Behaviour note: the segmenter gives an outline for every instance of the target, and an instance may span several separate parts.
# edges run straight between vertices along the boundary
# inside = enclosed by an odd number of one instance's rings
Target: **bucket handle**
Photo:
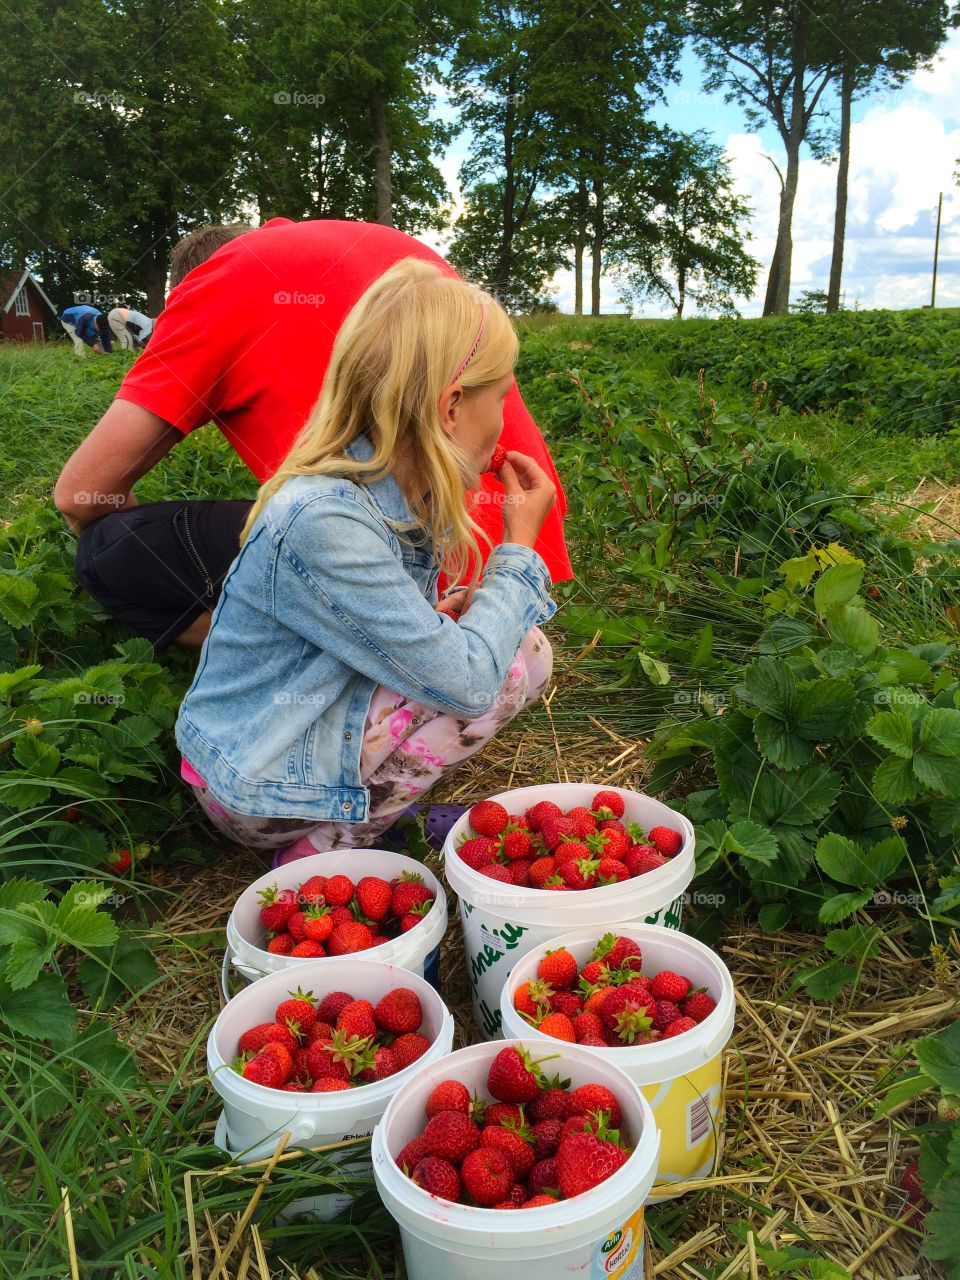
[[[229,1002],[231,996],[228,984],[229,970],[232,957],[228,946],[225,950],[221,970],[221,989],[225,1000]]]

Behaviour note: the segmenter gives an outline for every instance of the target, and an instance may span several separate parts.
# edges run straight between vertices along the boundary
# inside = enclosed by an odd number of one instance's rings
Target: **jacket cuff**
[[[519,575],[533,590],[539,598],[539,608],[529,625],[539,625],[548,621],[557,612],[557,605],[550,597],[549,593],[552,582],[549,570],[544,560],[536,550],[517,543],[501,543],[495,549],[493,559],[494,574],[502,570]]]

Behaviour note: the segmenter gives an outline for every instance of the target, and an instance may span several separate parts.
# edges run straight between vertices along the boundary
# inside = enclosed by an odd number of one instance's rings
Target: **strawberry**
[[[670,861],[662,855],[657,849],[650,845],[633,845],[624,856],[624,862],[632,876],[637,876],[656,869]]]
[[[309,1085],[300,1080],[291,1080],[282,1086],[282,1091],[287,1091],[291,1092],[304,1093],[309,1091]]]
[[[536,975],[557,990],[571,988],[578,979],[578,965],[572,954],[564,947],[546,952],[539,962]]]
[[[425,904],[433,902],[434,896],[418,873],[403,872],[401,878],[393,884],[390,910],[396,916],[400,917]]]
[[[618,792],[611,790],[601,790],[595,794],[590,806],[591,811],[600,818],[621,819],[624,813],[625,805],[624,800]]]
[[[498,852],[498,846],[496,840],[488,837],[478,837],[464,841],[456,851],[465,864],[474,870],[493,862]]]
[[[486,1105],[484,1112],[484,1121],[486,1126],[503,1124],[507,1122],[518,1125],[523,1123],[523,1113],[522,1108],[513,1103],[497,1102]]]
[[[324,891],[324,897],[327,904],[332,907],[341,906],[347,907],[354,895],[355,889],[354,883],[346,875],[338,874],[328,878]]]
[[[543,889],[555,874],[556,860],[552,855],[546,855],[531,862],[529,869],[529,886],[536,889]]]
[[[513,883],[510,874],[506,867],[495,863],[490,863],[478,869],[479,873],[493,880],[508,883]]]
[[[487,1089],[494,1098],[500,1101],[524,1103],[530,1101],[539,1091],[542,1074],[526,1050],[508,1046],[499,1052],[492,1061],[488,1072]]]
[[[348,906],[338,906],[330,910],[330,916],[332,923],[335,928],[342,924],[351,924],[355,922],[356,918]]]
[[[534,1018],[539,1015],[539,1007],[549,1005],[554,993],[552,987],[538,978],[537,980],[520,984],[514,993],[514,1007],[522,1014]]]
[[[376,1082],[395,1074],[399,1069],[399,1063],[391,1048],[387,1046],[377,1046],[374,1050],[373,1066],[361,1069],[358,1074],[359,1078],[365,1082]]]
[[[607,985],[611,982],[610,968],[605,961],[597,960],[590,960],[580,972],[581,989],[585,983],[590,986]]]
[[[278,1061],[282,1068],[285,1082],[292,1076],[294,1069],[293,1053],[283,1043],[272,1041],[263,1046],[261,1053],[270,1054]]]
[[[308,1048],[297,1047],[293,1052],[293,1075],[298,1079],[308,1079],[310,1075],[308,1057]]]
[[[294,1035],[307,1035],[316,1023],[316,1012],[313,1002],[313,992],[304,993],[298,986],[297,991],[289,993],[291,998],[280,1003],[275,1010],[275,1021],[289,1028]]]
[[[427,1153],[422,1137],[412,1138],[397,1155],[396,1160],[398,1167],[409,1173]]]
[[[599,1015],[592,1013],[582,1012],[572,1020],[575,1034],[577,1041],[582,1042],[585,1037],[602,1038],[604,1031],[604,1025]]]
[[[287,1027],[276,1022],[259,1024],[241,1034],[238,1041],[238,1052],[242,1054],[251,1053],[259,1053],[267,1044],[272,1042],[284,1044],[292,1053],[298,1046],[295,1037]]]
[[[307,905],[321,904],[325,901],[324,894],[326,883],[326,876],[316,875],[311,877],[301,885],[297,892],[300,903]]]
[[[464,1189],[477,1206],[490,1207],[507,1196],[514,1181],[514,1170],[510,1158],[500,1150],[487,1148],[471,1150],[460,1167],[460,1175]]]
[[[284,928],[291,915],[298,909],[296,892],[290,889],[278,891],[275,885],[259,892],[258,896],[261,902],[260,921],[269,932],[277,932]]]
[[[382,997],[373,1010],[373,1016],[377,1025],[380,1029],[396,1034],[418,1031],[423,1019],[423,1009],[419,998],[413,990],[398,986]]]
[[[333,1025],[324,1021],[317,1020],[307,1036],[308,1047],[318,1043],[324,1043],[328,1041],[332,1038],[334,1030]]]
[[[532,848],[532,843],[530,835],[527,831],[516,829],[509,829],[503,833],[500,842],[500,849],[506,859],[511,862],[520,859],[527,858]]]
[[[574,838],[576,834],[577,824],[572,820],[561,814],[560,816],[546,818],[540,830],[543,843],[548,850],[555,850],[562,840],[566,838]]]
[[[532,1197],[523,1203],[521,1208],[526,1209],[552,1205],[557,1203],[559,1197],[544,1193]]]
[[[597,816],[584,806],[576,806],[567,811],[565,816],[575,824],[575,835],[579,838],[583,838],[597,832]]]
[[[527,1113],[532,1121],[539,1122],[548,1119],[557,1119],[564,1120],[571,1114],[569,1108],[569,1095],[565,1088],[551,1082],[532,1100],[527,1109]]]
[[[132,857],[129,849],[121,848],[112,851],[108,854],[104,864],[107,870],[117,875],[125,874],[130,868],[132,864]]]
[[[304,940],[306,936],[305,928],[306,920],[305,914],[301,911],[297,909],[288,919],[286,925],[287,930],[295,942],[300,942]]]
[[[428,1154],[446,1159],[458,1165],[468,1153],[480,1146],[480,1130],[471,1118],[458,1112],[444,1111],[429,1119],[423,1131],[422,1137]]]
[[[514,1129],[499,1125],[485,1127],[481,1132],[481,1149],[497,1149],[507,1156],[513,1166],[515,1177],[519,1180],[525,1178],[534,1164],[533,1135],[529,1127],[525,1125]]]
[[[534,1145],[534,1151],[537,1160],[542,1160],[554,1155],[559,1143],[561,1130],[564,1122],[559,1118],[550,1118],[538,1122],[534,1124],[531,1131]]]
[[[562,863],[559,873],[564,884],[573,889],[583,890],[594,887],[597,882],[597,871],[600,864],[598,860],[589,858],[579,858]]]
[[[267,951],[272,954],[289,955],[292,951],[295,944],[293,939],[288,933],[284,932],[275,935],[270,939],[267,945]]]
[[[692,1029],[698,1025],[693,1019],[689,1017],[681,1016],[669,1025],[663,1033],[663,1039],[670,1038]]]
[[[650,984],[651,992],[656,1000],[668,1000],[678,1004],[684,1000],[690,991],[692,984],[689,979],[671,971],[662,971],[653,978]]]
[[[278,1057],[264,1050],[243,1064],[241,1073],[245,1079],[269,1088],[280,1089],[286,1082],[290,1072],[284,1070],[284,1065]]]
[[[330,911],[324,906],[314,905],[309,907],[304,915],[304,935],[306,939],[320,943],[326,942],[333,930],[333,923]]]
[[[581,858],[589,858],[594,856],[588,844],[574,839],[562,841],[557,847],[554,854],[558,873],[565,862]]]
[[[493,800],[484,800],[473,806],[469,811],[468,817],[470,826],[477,835],[492,837],[500,835],[508,824],[510,816],[502,804]]]
[[[471,1109],[471,1096],[469,1090],[461,1082],[451,1079],[439,1083],[432,1091],[427,1101],[426,1108],[426,1115],[430,1118],[445,1111],[453,1111],[469,1116]]]
[[[601,1110],[608,1114],[610,1128],[618,1128],[621,1122],[621,1109],[616,1095],[606,1086],[595,1083],[580,1086],[572,1090],[568,1096],[569,1115],[588,1115]]]
[[[373,936],[369,927],[357,921],[350,921],[336,926],[331,933],[328,944],[329,955],[342,955],[357,952],[369,948],[372,944]]]
[[[599,856],[622,860],[631,846],[632,842],[626,830],[620,822],[614,821],[601,821],[596,836],[592,839],[597,842]]]
[[[400,1069],[405,1068],[422,1056],[430,1047],[431,1041],[421,1034],[415,1032],[400,1034],[391,1046],[400,1063]]]
[[[543,1017],[537,1024],[538,1028],[542,1033],[551,1037],[573,1043],[576,1039],[572,1022],[565,1014],[550,1012]]]
[[[390,914],[393,895],[393,890],[387,881],[375,876],[367,876],[360,879],[356,887],[356,898],[360,909],[366,917],[378,921],[385,919]]]
[[[529,887],[529,864],[526,859],[520,859],[508,863],[505,869],[507,870],[510,882],[520,887]]]
[[[683,837],[681,833],[665,826],[658,826],[651,829],[648,833],[648,837],[661,853],[669,858],[677,854],[683,846]]]
[[[512,1186],[507,1200],[501,1203],[504,1207],[508,1206],[512,1208],[522,1207],[528,1197],[528,1193],[524,1184],[518,1182]]]
[[[630,873],[626,865],[620,860],[610,857],[605,857],[600,860],[597,870],[597,880],[600,885],[606,885],[616,883],[630,878]]]
[[[289,954],[297,957],[316,958],[324,956],[326,952],[322,944],[311,940],[305,939],[305,940],[295,944]]]
[[[454,1202],[460,1201],[461,1187],[460,1176],[455,1166],[448,1161],[434,1156],[426,1156],[417,1163],[410,1176],[415,1183],[429,1194]]]
[[[528,1178],[527,1183],[531,1197],[555,1202],[552,1197],[541,1197],[546,1188],[558,1188],[556,1161],[552,1156],[539,1160],[532,1169]]]
[[[434,899],[431,898],[429,901],[419,905],[403,915],[400,924],[400,930],[402,934],[408,932],[419,924],[432,907]]]
[[[601,1035],[588,1034],[578,1038],[578,1043],[584,1046],[605,1047],[611,1047],[608,1043],[606,1038]]]
[[[670,1024],[677,1020],[681,1015],[679,1007],[671,1001],[665,1000],[659,1000],[654,1003],[652,1015],[654,1028],[663,1033]]]
[[[315,1080],[327,1076],[349,1081],[357,1068],[369,1066],[373,1058],[369,1053],[369,1041],[350,1036],[343,1029],[336,1029],[329,1043],[315,1044],[308,1051],[308,1059],[311,1075]]]
[[[682,1005],[681,1011],[684,1016],[692,1019],[697,1023],[703,1022],[716,1008],[716,1001],[705,992],[697,992],[688,996]]]
[[[336,1023],[336,1029],[344,1032],[349,1036],[354,1036],[360,1039],[373,1038],[377,1035],[377,1025],[372,1004],[367,999],[358,999],[347,1005],[342,1009]]]
[[[581,1012],[583,1002],[581,997],[573,991],[559,991],[550,1000],[550,1010],[555,1013],[562,1013],[572,1020]]]
[[[340,1013],[345,1006],[353,1002],[354,998],[351,994],[341,991],[336,991],[327,994],[319,1003],[316,1011],[318,1021],[334,1026]]]
[[[562,816],[562,810],[552,801],[545,800],[537,803],[527,810],[524,815],[532,831],[542,831],[543,824],[546,820]]]
[[[489,465],[488,470],[495,473],[500,471],[507,460],[507,451],[499,442],[494,446]]]
[[[311,1087],[311,1092],[330,1092],[348,1090],[351,1086],[348,1081],[329,1076],[325,1076],[315,1080]]]
[[[556,1156],[557,1178],[560,1190],[565,1198],[571,1198],[589,1190],[598,1185],[620,1169],[628,1158],[628,1153],[618,1146],[590,1134],[573,1134],[561,1143]]]

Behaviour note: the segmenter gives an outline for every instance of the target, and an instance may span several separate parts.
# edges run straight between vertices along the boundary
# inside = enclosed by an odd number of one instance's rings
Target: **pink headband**
[[[451,383],[456,382],[459,378],[467,365],[476,353],[484,330],[486,315],[486,305],[481,302],[481,317],[479,327],[473,344],[468,354],[459,366],[454,376],[451,380]]]

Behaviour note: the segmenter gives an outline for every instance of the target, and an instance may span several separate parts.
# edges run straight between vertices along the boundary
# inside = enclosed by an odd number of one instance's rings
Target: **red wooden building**
[[[56,319],[58,313],[34,276],[27,270],[0,270],[0,341],[44,341],[44,323],[51,318]]]

